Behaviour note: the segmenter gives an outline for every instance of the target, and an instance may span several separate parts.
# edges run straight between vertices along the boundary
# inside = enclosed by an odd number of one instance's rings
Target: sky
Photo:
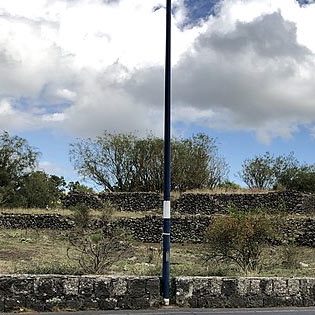
[[[23,7],[20,0],[0,0],[0,129],[24,138],[41,152],[39,167],[49,173],[65,177],[67,181],[80,180],[69,160],[69,143],[75,142],[77,138],[100,136],[104,130],[111,132],[136,132],[140,137],[150,132],[163,138],[165,34],[165,1],[155,0],[31,0]],[[195,133],[203,132],[216,139],[220,153],[230,165],[230,180],[243,184],[237,176],[243,160],[268,151],[276,155],[293,152],[301,162],[315,164],[315,0],[173,0],[172,33],[172,136],[188,137]]]

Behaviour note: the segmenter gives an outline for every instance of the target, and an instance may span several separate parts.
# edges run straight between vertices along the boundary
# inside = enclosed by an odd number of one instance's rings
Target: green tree
[[[37,164],[38,158],[40,153],[35,148],[31,147],[25,139],[17,136],[10,136],[8,132],[4,131],[0,135],[0,192],[4,204],[6,205],[10,204],[15,193],[20,187],[20,182],[23,177],[34,170]]]
[[[84,193],[95,193],[93,189],[93,188],[87,186],[82,184],[78,181],[72,182],[74,181],[70,181],[67,186],[69,193],[77,192]]]
[[[191,189],[212,188],[216,187],[225,180],[228,172],[228,166],[223,157],[219,157],[216,140],[204,134],[200,133],[187,139],[173,139],[172,148],[172,189],[182,191]]]
[[[135,136],[131,134],[112,134],[104,132],[103,136],[98,137],[95,139],[81,139],[71,145],[70,154],[70,159],[73,163],[75,168],[84,178],[88,178],[98,185],[102,186],[109,191],[129,191],[132,183],[133,164],[131,158],[135,140]]]
[[[281,176],[277,184],[277,187],[282,187],[289,190],[293,190],[298,191],[315,193],[315,165],[303,165],[294,169],[290,169],[285,173]]]
[[[82,139],[71,145],[70,158],[79,174],[110,191],[161,191],[163,186],[164,168],[164,151],[163,140],[152,135],[143,138],[139,138],[132,134],[116,134],[104,133],[104,135],[95,139]],[[212,188],[221,183],[226,177],[228,171],[228,167],[224,159],[219,156],[215,139],[203,134],[198,134],[187,139],[172,139],[172,189],[183,191],[188,189],[201,188],[207,187]]]
[[[242,170],[238,173],[240,178],[242,179],[249,188],[258,188],[263,189],[272,187],[275,183],[276,180],[274,170],[274,166],[275,160],[273,156],[268,152],[263,155],[258,155],[251,159],[247,159],[243,162],[242,166]]]
[[[134,170],[132,180],[133,186],[132,190],[145,191],[162,191],[163,187],[164,175],[164,145],[163,140],[152,135],[148,135],[146,138],[136,139],[132,158],[133,162]]]
[[[300,163],[295,157],[293,152],[287,155],[281,155],[276,157],[267,152],[263,155],[258,155],[251,159],[247,159],[243,162],[242,166],[242,170],[238,173],[239,177],[246,183],[249,188],[258,188],[262,189],[271,188],[279,188],[279,185],[286,186],[286,183],[290,181],[295,175],[301,167]]]
[[[20,189],[16,192],[12,201],[12,206],[18,206],[28,208],[41,208],[54,207],[58,205],[62,196],[64,192],[66,184],[63,177],[59,177],[55,175],[48,175],[44,172],[40,171],[35,171],[24,176],[20,181]]]

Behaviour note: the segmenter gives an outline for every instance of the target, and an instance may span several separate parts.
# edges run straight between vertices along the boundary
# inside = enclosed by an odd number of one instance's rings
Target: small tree
[[[172,143],[172,189],[182,191],[192,189],[213,188],[217,186],[226,179],[229,168],[223,157],[219,156],[216,141],[217,140],[204,134],[200,133],[186,139],[174,139]]]
[[[103,136],[100,136],[95,139],[81,139],[71,145],[70,154],[70,159],[73,163],[75,168],[84,178],[88,178],[98,185],[103,186],[105,190],[112,191],[130,191],[130,183],[132,183],[133,171],[132,153],[135,140],[135,136],[131,134],[111,134],[107,132],[104,132]]]
[[[238,174],[239,176],[245,183],[249,188],[258,188],[263,189],[272,187],[275,184],[274,165],[275,160],[273,156],[272,157],[268,151],[262,156],[255,156],[254,158],[245,160],[242,165],[242,170]]]
[[[207,259],[216,259],[224,261],[231,261],[237,264],[245,274],[251,271],[257,270],[259,266],[262,250],[268,239],[274,235],[275,227],[270,218],[265,214],[261,212],[246,212],[232,211],[229,215],[214,218],[210,226],[206,232],[206,245],[208,250]]]

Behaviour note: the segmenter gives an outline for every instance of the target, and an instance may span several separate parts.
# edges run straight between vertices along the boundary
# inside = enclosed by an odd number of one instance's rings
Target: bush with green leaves
[[[315,193],[315,166],[313,165],[303,165],[305,166],[301,166],[293,171],[289,172],[281,177],[278,182],[277,187],[282,187],[289,190],[293,190],[297,191]]]
[[[206,232],[206,250],[207,248],[206,260],[215,259],[221,261],[225,261],[232,262],[238,265],[245,274],[252,271],[257,271],[260,266],[260,260],[263,247],[267,244],[268,240],[276,235],[276,230],[275,217],[271,217],[261,211],[249,211],[247,212],[232,210],[229,215],[219,216],[214,218]]]
[[[243,190],[243,189],[240,185],[235,183],[236,182],[230,181],[227,180],[222,183],[218,185],[218,188],[228,191],[230,191]]]

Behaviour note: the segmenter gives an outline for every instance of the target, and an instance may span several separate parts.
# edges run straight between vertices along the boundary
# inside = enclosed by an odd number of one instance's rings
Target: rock
[[[301,262],[299,264],[302,268],[306,268],[310,266],[309,265],[305,263]]]

